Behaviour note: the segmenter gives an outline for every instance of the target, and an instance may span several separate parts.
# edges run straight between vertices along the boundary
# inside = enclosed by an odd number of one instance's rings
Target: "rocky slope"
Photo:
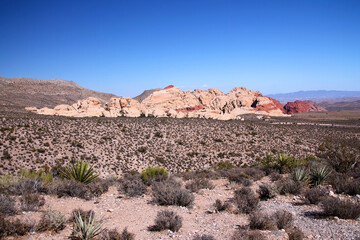
[[[79,100],[90,97],[96,97],[103,103],[108,102],[111,97],[115,97],[115,95],[93,91],[80,86],[74,82],[60,79],[42,80],[27,78],[10,78],[0,77],[0,105],[13,106],[20,106],[24,107],[28,106],[32,106],[40,108],[45,107],[54,107],[60,104],[71,104]]]
[[[300,101],[298,100],[294,102],[288,102],[284,107],[286,113],[290,114],[306,112],[320,112],[327,111],[326,109],[320,106],[314,102],[312,101]]]
[[[91,117],[95,116],[116,117],[122,116],[133,117],[145,116],[164,117],[183,118],[187,117],[196,118],[210,118],[224,120],[235,119],[244,114],[260,114],[274,116],[285,116],[285,111],[281,103],[274,99],[262,96],[260,92],[251,90],[241,87],[234,88],[230,92],[226,94],[217,89],[212,88],[207,90],[196,89],[193,91],[182,91],[178,88],[171,85],[163,89],[156,89],[146,93],[138,100],[125,97],[116,97],[112,98],[106,104],[102,105],[100,100],[92,97],[82,100],[72,105],[57,105],[54,109],[46,108],[39,109],[32,107],[27,108],[27,110],[46,115],[57,115],[77,117]]]

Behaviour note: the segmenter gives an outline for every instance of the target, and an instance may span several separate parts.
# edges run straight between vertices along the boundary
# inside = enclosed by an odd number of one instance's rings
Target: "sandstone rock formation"
[[[285,111],[289,114],[307,112],[320,112],[327,111],[325,108],[321,107],[314,102],[312,101],[300,101],[298,100],[294,102],[288,102],[284,107]]]
[[[27,108],[27,110],[41,114],[52,115],[59,115],[77,117],[91,117],[95,116],[116,117],[122,116],[133,117],[145,116],[164,117],[182,118],[186,117],[193,118],[211,118],[225,120],[240,118],[244,114],[260,114],[274,116],[285,116],[285,111],[281,103],[274,99],[262,96],[261,92],[249,90],[243,87],[238,87],[233,89],[227,94],[217,89],[212,88],[207,90],[196,89],[193,91],[182,91],[178,88],[171,85],[162,89],[156,89],[142,96],[141,103],[137,100],[127,97],[115,97],[110,99],[110,101],[102,106],[101,102],[95,98],[89,98],[79,101],[71,106],[62,104],[53,109],[45,108],[40,109],[32,108]]]

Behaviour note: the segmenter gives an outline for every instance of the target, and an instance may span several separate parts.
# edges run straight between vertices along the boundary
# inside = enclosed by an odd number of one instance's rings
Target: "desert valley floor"
[[[44,116],[26,113],[8,113],[4,111],[0,113],[0,172],[3,176],[0,188],[0,194],[14,200],[17,211],[1,218],[26,222],[38,222],[49,209],[58,211],[69,219],[74,209],[93,210],[97,218],[105,221],[103,228],[111,229],[116,228],[120,232],[125,228],[138,239],[360,239],[360,219],[324,215],[324,201],[318,201],[314,204],[309,204],[309,194],[316,187],[305,182],[297,185],[292,177],[296,168],[301,167],[311,172],[313,167],[319,165],[326,166],[331,172],[330,176],[316,188],[324,197],[335,198],[352,202],[356,212],[360,210],[360,189],[354,185],[360,185],[359,159],[360,149],[360,119],[344,120],[309,119],[292,117],[258,119],[253,116],[247,116],[244,121],[238,120],[223,121],[200,119],[140,118],[75,118]],[[5,176],[16,175],[20,169],[34,170],[60,168],[81,159],[92,164],[107,187],[99,193],[84,198],[59,193],[47,186],[45,191],[30,190],[29,194],[39,194],[45,202],[35,210],[21,210],[23,196],[4,186]],[[279,209],[291,213],[293,219],[291,228],[273,227],[253,227],[251,221],[252,212],[242,211],[236,198],[238,189],[251,189],[259,201],[255,212],[270,215]],[[191,204],[168,204],[160,204],[154,200],[154,192],[162,181],[168,181],[169,186],[177,186],[188,191],[194,199]],[[24,235],[17,233],[0,235],[6,239],[66,239],[71,234],[73,223],[67,221],[63,230],[57,231],[52,230],[40,231],[34,226]],[[149,230],[160,210],[172,210],[182,218],[182,227],[177,231],[153,231]],[[137,175],[150,166],[164,167],[169,172],[169,179],[143,183]],[[273,165],[265,161],[271,154],[274,158],[285,155],[297,162]],[[143,185],[144,191],[140,194],[129,195],[127,184],[130,180]],[[297,189],[288,190],[283,184],[290,181]],[[228,206],[222,209],[215,205],[216,199]],[[193,187],[202,180],[206,182],[205,186]],[[264,197],[263,186],[267,186],[268,194]],[[345,187],[338,183],[339,179],[346,181]],[[112,238],[106,237],[98,239],[133,239],[129,238]],[[354,189],[346,191],[350,183]]]

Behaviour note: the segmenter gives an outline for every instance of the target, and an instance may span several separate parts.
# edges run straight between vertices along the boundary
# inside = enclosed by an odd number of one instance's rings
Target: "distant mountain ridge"
[[[0,77],[0,105],[15,106],[20,106],[24,107],[28,106],[43,107],[54,107],[60,104],[71,104],[79,100],[90,97],[95,97],[104,103],[109,101],[112,97],[116,97],[116,95],[94,91],[81,86],[72,81],[68,81],[60,79],[42,80],[22,77],[10,78]]]
[[[296,100],[310,100],[315,102],[330,101],[349,101],[360,100],[360,91],[347,91],[327,90],[316,90],[312,91],[301,91],[289,93],[271,94],[266,95],[268,96],[276,99],[279,101],[284,104],[287,102],[292,102]]]

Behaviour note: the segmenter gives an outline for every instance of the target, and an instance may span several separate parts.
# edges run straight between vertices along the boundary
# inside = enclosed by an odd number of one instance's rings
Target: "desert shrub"
[[[262,213],[258,211],[254,211],[256,212],[251,213],[249,217],[249,225],[250,229],[267,230],[276,230],[277,228],[276,222],[275,221],[272,216],[267,215],[269,214]]]
[[[258,167],[256,166],[252,167],[250,167],[244,168],[244,173],[249,176],[252,180],[257,181],[264,177],[265,176],[265,172]]]
[[[324,147],[324,151],[320,155],[321,158],[326,159],[328,165],[332,167],[336,172],[343,173],[348,173],[352,171],[356,166],[356,165],[360,165],[360,162],[356,155],[348,146],[349,144],[344,143],[340,145],[335,144],[328,141],[321,145]]]
[[[309,176],[308,171],[304,168],[296,168],[292,173],[292,180],[299,182],[304,182],[304,183],[308,182],[309,178]]]
[[[141,176],[145,183],[146,183],[149,185],[154,181],[160,181],[164,180],[168,178],[168,172],[164,169],[166,168],[158,167],[147,167],[143,172],[142,170]]]
[[[62,230],[66,227],[67,220],[65,216],[60,213],[59,211],[53,210],[46,210],[48,211],[44,212],[36,228],[39,232],[51,230],[52,231],[58,232]]]
[[[182,226],[182,218],[175,213],[176,212],[165,210],[158,212],[157,217],[156,215],[155,223],[154,225],[149,227],[149,230],[152,231],[160,231],[168,229],[174,232],[177,232]]]
[[[324,197],[328,195],[328,191],[326,189],[318,187],[314,187],[314,188],[307,189],[304,193],[304,197],[306,202],[310,204],[316,204],[320,202]]]
[[[101,234],[103,222],[96,222],[95,219],[95,214],[90,214],[89,218],[85,218],[83,219],[81,215],[75,213],[75,222],[73,226],[73,230],[70,239],[74,239],[87,240],[95,239],[94,238]]]
[[[304,164],[304,162],[300,160],[282,153],[278,154],[279,155],[274,156],[270,154],[267,154],[265,158],[262,160],[261,165],[265,167],[274,169],[278,171],[282,174],[283,173],[287,173],[291,171],[293,169]]]
[[[88,200],[90,200],[92,196],[91,193],[86,186],[86,185],[74,180],[70,180],[64,179],[65,180],[61,180],[53,181],[53,182],[50,186],[50,191],[51,193],[56,195],[59,197],[76,197]]]
[[[289,194],[298,195],[302,193],[303,187],[302,183],[293,181],[294,180],[288,179],[287,180],[278,182],[277,185],[278,190],[281,195]]]
[[[230,208],[231,207],[230,203],[221,201],[220,199],[217,199],[214,204],[214,207],[217,212],[225,211],[226,210]]]
[[[235,166],[229,161],[221,161],[217,163],[214,167],[215,170],[226,170],[235,168]]]
[[[186,184],[185,188],[192,192],[197,192],[202,189],[214,189],[214,185],[207,179],[201,178],[197,178],[193,180],[191,180],[188,182]]]
[[[212,235],[202,234],[204,235],[199,235],[195,236],[192,240],[215,240],[215,239]]]
[[[67,179],[73,179],[84,184],[88,184],[92,182],[98,178],[99,174],[93,168],[93,166],[84,161],[78,161],[73,164],[63,169],[62,176]]]
[[[354,196],[358,194],[360,194],[360,178],[356,179],[349,178],[349,177],[344,174],[332,174],[334,175],[330,177],[328,182],[331,184],[336,193],[342,194],[343,193]]]
[[[323,214],[326,216],[336,216],[343,219],[357,219],[360,215],[360,203],[347,199],[342,200],[338,198],[334,197],[330,197],[326,198],[321,201],[321,205],[323,210]]]
[[[324,166],[320,166],[316,167],[312,168],[309,175],[309,181],[311,185],[317,186],[324,183],[331,173],[331,170]]]
[[[253,191],[249,188],[244,187],[240,189],[235,191],[234,193],[234,197],[233,199],[239,211],[239,212],[246,213],[250,213],[257,208],[258,204],[259,204],[259,200],[258,198]]]
[[[105,229],[102,233],[102,235],[101,239],[104,240],[133,240],[135,239],[135,235],[132,233],[128,232],[127,228],[126,228],[120,233],[115,229],[109,230]]]
[[[231,238],[231,240],[264,240],[266,239],[262,234],[260,231],[256,230],[249,231],[249,230],[240,229],[235,231]]]
[[[4,216],[0,215],[0,238],[8,236],[23,236],[34,229],[34,224],[30,222],[23,222],[18,219],[12,220],[6,220]]]
[[[168,180],[167,181],[159,182],[155,183],[152,188],[153,194],[153,202],[154,202],[160,205],[170,205],[187,206],[191,206],[194,200],[194,195],[187,190],[180,187],[182,186],[176,182]]]
[[[17,213],[17,210],[15,204],[15,198],[6,196],[4,195],[0,195],[0,216],[1,214],[8,215],[13,215]]]
[[[79,208],[72,210],[71,218],[69,219],[71,222],[75,222],[76,221],[76,217],[80,215],[82,219],[88,219],[93,215],[95,215],[95,212],[93,210],[89,210],[87,211],[80,208]]]
[[[269,184],[264,184],[260,185],[258,190],[257,192],[259,196],[260,200],[265,200],[265,201],[272,198],[276,197],[277,193],[277,189],[276,186]]]
[[[305,237],[304,233],[298,228],[295,227],[287,231],[289,238],[289,240],[303,240]]]
[[[140,176],[141,175],[137,175],[125,174],[125,176],[120,180],[120,184],[118,188],[118,191],[123,194],[124,194],[129,197],[140,196],[141,196],[145,193],[147,189]]]
[[[20,206],[23,211],[36,211],[37,209],[45,204],[45,200],[44,197],[38,194],[26,194],[20,197]]]
[[[273,217],[275,220],[276,225],[278,229],[286,229],[284,230],[291,229],[293,226],[293,215],[289,212],[285,210],[277,210],[273,215]]]
[[[42,193],[46,193],[49,191],[48,190],[44,185],[43,181],[38,179],[32,179],[22,178],[17,181],[14,182],[6,187],[5,192],[12,195],[22,195],[29,194]]]
[[[50,183],[53,179],[54,178],[52,174],[46,169],[45,170],[41,169],[37,171],[32,169],[30,170],[29,170],[21,168],[20,169],[18,172],[18,176],[23,179],[36,179],[42,181],[46,185]]]
[[[280,180],[283,178],[283,175],[279,174],[281,173],[275,172],[271,172],[273,173],[269,174],[270,180],[273,182]]]
[[[111,183],[111,182],[108,181],[104,179],[97,179],[93,181],[86,185],[87,190],[89,191],[91,195],[96,197],[100,196],[104,193],[107,192]]]
[[[227,171],[225,176],[227,177],[230,183],[235,183],[242,184],[250,179],[250,176],[245,173],[244,169],[240,168],[236,168]]]

